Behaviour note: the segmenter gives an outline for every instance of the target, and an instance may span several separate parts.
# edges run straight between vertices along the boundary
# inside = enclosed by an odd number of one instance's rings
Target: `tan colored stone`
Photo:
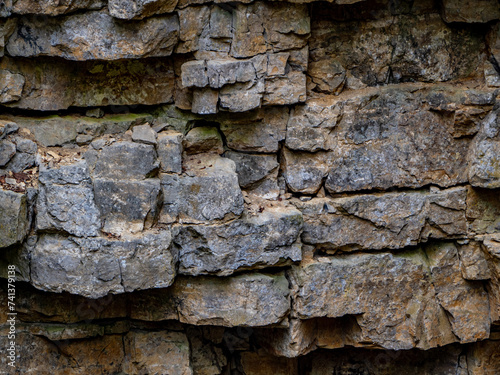
[[[291,191],[306,194],[316,194],[322,185],[326,176],[327,176],[332,155],[324,152],[311,153],[295,151],[284,148],[282,153],[283,159],[283,167],[285,178],[287,185]]]
[[[442,0],[442,15],[445,22],[485,23],[493,20],[500,19],[500,8],[498,2],[495,0],[467,0],[463,1],[455,0]]]
[[[140,19],[154,15],[159,14],[172,12],[176,7],[178,0],[110,0],[108,3],[108,8],[110,15],[117,18],[130,20],[131,19]]]
[[[466,244],[462,244],[457,246],[462,276],[465,280],[489,280],[491,277],[491,273],[489,267],[488,262],[479,242],[472,241]]]
[[[241,362],[245,375],[265,375],[269,374],[284,375],[298,375],[298,363],[297,359],[279,358],[267,355],[265,352],[243,352],[241,355]]]
[[[42,14],[50,16],[55,16],[80,10],[91,9],[98,9],[104,6],[104,0],[69,0],[49,1],[27,0],[13,0],[12,12],[19,14]]]
[[[21,97],[25,81],[24,77],[20,74],[13,74],[7,70],[0,70],[0,103],[6,103],[19,100]]]
[[[191,375],[193,374],[190,364],[190,349],[188,340],[186,336],[183,332],[170,332],[166,331],[150,332],[131,331],[124,337],[124,349],[127,356],[124,358],[123,369],[129,375],[148,374]]]
[[[495,375],[500,367],[500,340],[496,340],[494,341],[484,341],[476,343],[469,348],[467,354],[468,375]]]

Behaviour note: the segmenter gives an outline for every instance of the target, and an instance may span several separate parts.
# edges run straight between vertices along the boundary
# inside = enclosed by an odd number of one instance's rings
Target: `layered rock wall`
[[[496,0],[461,1],[455,0],[209,1],[203,0],[0,0],[0,276],[5,279],[0,290],[0,374],[144,374],[193,375],[240,374],[341,375],[434,374],[475,375],[500,373],[500,3]],[[10,320],[15,312],[15,361],[9,359]],[[14,305],[6,282],[12,265],[16,268]]]

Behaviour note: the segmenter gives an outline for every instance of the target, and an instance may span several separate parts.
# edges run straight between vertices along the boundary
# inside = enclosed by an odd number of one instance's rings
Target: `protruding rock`
[[[90,238],[86,239],[46,234],[40,237],[32,253],[31,276],[33,285],[40,289],[59,293],[65,291],[91,298],[98,298],[111,293],[115,294],[144,289],[168,287],[172,284],[176,274],[177,252],[171,248],[171,239],[170,232],[164,231],[158,233],[145,233],[140,237],[125,236],[117,240],[102,238]]]
[[[0,189],[0,212],[3,212],[0,216],[0,248],[6,247],[22,241],[25,237],[29,228],[28,225],[28,208],[27,199],[25,194],[18,193],[11,191]]]
[[[133,129],[132,136],[132,140],[138,142],[148,144],[156,145],[157,143],[157,135],[155,131],[153,130],[149,124],[145,124],[143,125],[139,125],[134,127]]]
[[[20,74],[14,74],[6,70],[0,70],[0,103],[6,103],[10,102],[17,101],[21,98],[22,93],[25,82],[24,76]]]
[[[50,169],[41,164],[40,169],[40,187],[37,202],[37,209],[36,226],[38,231],[51,230],[61,230],[76,236],[97,236],[100,232],[101,222],[99,212],[94,201],[94,192],[87,166],[84,160],[76,163],[55,169]]]
[[[117,18],[130,20],[131,19],[140,19],[157,14],[170,13],[174,10],[177,4],[178,0],[110,0],[108,3],[108,7],[110,15]]]
[[[167,56],[171,55],[178,40],[179,21],[176,15],[171,15],[152,18],[129,25],[125,28],[106,12],[88,12],[80,14],[67,16],[62,19],[57,18],[40,20],[26,17],[18,26],[18,32],[13,34],[5,47],[11,56],[33,57],[43,55],[60,57],[70,60],[113,60],[137,58]]]
[[[495,0],[479,0],[471,1],[449,0],[442,0],[442,13],[444,21],[449,23],[452,22],[479,23],[486,23],[490,21],[500,19],[500,8],[498,2]]]
[[[197,225],[181,227],[174,239],[175,244],[179,247],[180,259],[179,272],[188,275],[210,274],[229,275],[236,271],[286,265],[296,261],[300,261],[302,257],[300,246],[297,242],[302,226],[302,214],[293,207],[282,207],[274,206],[265,208],[263,212],[255,215],[247,214],[240,219],[231,222],[227,224],[204,226]]]
[[[16,145],[11,142],[6,140],[2,140],[1,142],[0,140],[0,167],[4,167],[11,159],[15,154],[16,152]]]
[[[380,249],[389,248],[396,249],[415,245],[430,238],[455,238],[465,237],[467,228],[465,216],[465,206],[466,192],[465,188],[452,188],[447,190],[433,192],[425,192],[391,193],[372,195],[361,195],[343,198],[330,199],[326,198],[318,198],[305,202],[294,200],[294,204],[301,210],[304,216],[304,231],[302,237],[304,242],[312,244],[324,250],[338,250],[349,251],[361,249]]]
[[[160,162],[160,167],[162,172],[167,172],[180,174],[182,171],[182,133],[170,130],[169,131],[165,131],[158,134],[158,147],[157,145],[158,158]]]
[[[198,156],[192,156],[185,162],[186,174],[179,175],[162,174],[161,178],[164,200],[160,221],[166,223],[170,223],[178,220],[184,223],[196,223],[233,218],[240,215],[243,211],[243,197],[238,183],[235,164],[231,160],[212,154],[205,154]]]
[[[223,154],[223,144],[221,136],[219,132],[215,127],[204,126],[202,127],[196,127],[189,131],[185,138],[183,143],[185,152],[188,154],[198,154],[202,153],[211,152],[219,154]]]
[[[74,0],[56,1],[58,2],[50,1],[26,0],[18,0],[14,2],[12,9],[13,13],[22,14],[42,14],[50,16],[55,16],[80,10],[89,9],[98,9],[104,6],[104,0]]]

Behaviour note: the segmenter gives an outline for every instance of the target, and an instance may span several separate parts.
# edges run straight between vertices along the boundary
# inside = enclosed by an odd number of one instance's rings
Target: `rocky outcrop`
[[[495,374],[500,366],[500,229],[499,170],[500,6],[496,0],[465,1],[449,0],[214,1],[202,0],[0,0],[0,277],[8,281],[0,287],[0,337],[15,334],[13,345],[0,345],[0,373],[225,375],[276,374],[296,375]]]

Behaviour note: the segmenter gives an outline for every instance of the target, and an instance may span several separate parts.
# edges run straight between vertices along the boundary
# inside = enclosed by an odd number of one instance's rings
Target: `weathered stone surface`
[[[102,232],[118,235],[126,233],[137,233],[150,228],[157,218],[159,214],[160,196],[161,188],[159,179],[153,178],[140,181],[121,181],[99,178],[94,178],[93,183],[94,187],[95,201],[100,213],[100,217],[103,225]]]
[[[484,119],[481,130],[475,138],[469,151],[468,159],[469,163],[468,175],[470,184],[476,187],[491,188],[496,188],[500,187],[500,169],[499,165],[500,145],[500,119],[498,115],[500,107],[496,106],[494,110]]]
[[[431,279],[436,291],[436,296],[440,304],[448,314],[453,332],[462,342],[475,342],[488,338],[490,334],[490,321],[488,296],[481,282],[477,282],[467,281],[463,279],[461,274],[457,248],[451,243],[428,245],[425,250],[430,265]],[[460,301],[459,305],[456,301]]]
[[[282,153],[285,178],[287,185],[291,191],[307,194],[316,194],[321,187],[328,173],[330,162],[332,155],[322,152],[313,153],[299,152],[295,152],[284,148]]]
[[[361,330],[359,341],[369,343],[389,349],[426,348],[445,345],[456,341],[446,314],[437,301],[435,289],[429,279],[430,275],[425,255],[420,251],[396,255],[388,254],[357,254],[332,258],[326,258],[297,267],[293,267],[290,274],[294,287],[293,303],[294,309],[299,318],[308,319],[318,317],[340,317],[348,315],[354,315]]]
[[[282,321],[288,313],[290,307],[288,283],[283,273],[272,275],[257,274],[246,274],[225,278],[209,277],[179,278],[171,289],[172,296],[180,302],[177,306],[180,321],[188,324],[249,327],[276,324]],[[273,306],[272,310],[266,306]]]
[[[160,162],[160,167],[162,172],[181,173],[182,171],[182,133],[170,130],[169,131],[165,131],[158,134],[158,147],[157,145],[158,158]]]
[[[72,12],[84,9],[98,9],[104,6],[104,0],[73,0],[51,1],[23,0],[18,0],[13,2],[12,12],[19,14],[43,14],[51,16],[54,16]]]
[[[26,195],[21,193],[0,189],[0,212],[3,212],[0,216],[0,248],[6,247],[22,241],[25,237],[29,229],[28,216],[28,205]]]
[[[262,102],[262,97],[265,91],[265,86],[264,81],[261,79],[254,82],[243,83],[239,83],[229,86],[223,87],[219,93],[220,107],[222,109],[231,112],[246,112],[260,107]]]
[[[125,236],[118,240],[111,240],[103,238],[84,239],[54,235],[44,235],[40,237],[31,255],[31,274],[32,284],[39,289],[56,292],[66,291],[95,299],[110,293],[114,294],[128,292],[135,290],[166,287],[172,284],[176,273],[177,253],[171,247],[171,236],[169,231],[163,231],[158,233],[146,232],[140,237]]]
[[[87,166],[84,160],[76,163],[58,168],[50,169],[41,164],[39,180],[41,184],[37,201],[37,206],[36,226],[38,231],[51,230],[61,230],[78,237],[97,236],[100,232],[101,223],[99,210],[94,202],[94,193]]]
[[[500,8],[498,2],[494,0],[477,0],[473,1],[443,0],[442,5],[442,15],[445,22],[485,23],[494,20],[500,19]]]
[[[6,70],[0,70],[0,103],[6,103],[19,100],[21,97],[25,81],[24,77],[20,74],[14,74]]]
[[[27,59],[18,58],[14,59],[4,57],[0,62],[0,69],[6,69],[15,74],[21,74],[25,77],[24,93],[21,99],[8,105],[14,107],[44,111],[66,109],[71,106],[83,107],[90,106],[117,106],[141,104],[149,105],[173,102],[174,83],[174,77],[172,65],[170,59],[151,59],[124,61],[92,61],[75,63],[47,58]]]
[[[210,152],[221,154],[223,153],[223,144],[221,136],[219,132],[215,127],[204,126],[194,128],[187,133],[183,142],[183,147],[184,151],[188,154],[196,154]]]
[[[156,132],[153,130],[149,124],[145,124],[143,125],[139,125],[134,127],[133,129],[132,136],[132,140],[138,142],[142,143],[156,145],[157,143],[157,139],[156,141],[157,136]]]
[[[172,12],[175,8],[177,4],[178,0],[110,0],[108,3],[108,7],[110,15],[117,18],[130,20],[131,19],[141,19],[152,15]]]
[[[272,153],[278,151],[279,142],[285,139],[286,131],[286,125],[289,115],[287,108],[267,108],[265,109],[257,110],[237,116],[232,116],[228,119],[222,118],[220,128],[227,141],[227,146],[231,149],[237,151],[267,153]]]
[[[480,243],[474,241],[457,246],[460,266],[462,277],[466,280],[488,280],[491,278],[491,274],[486,256],[480,246]]]
[[[5,138],[8,134],[15,133],[19,128],[19,126],[14,122],[6,120],[0,120],[0,140]]]
[[[205,115],[218,113],[218,106],[219,95],[218,91],[208,88],[203,88],[201,89],[193,89],[193,95],[191,109],[193,113]]]
[[[310,58],[315,64],[336,66],[336,70],[345,69],[347,77],[347,87],[356,88],[381,84],[414,81],[445,81],[479,74],[481,37],[470,29],[463,28],[458,32],[451,29],[443,21],[438,13],[405,15],[395,15],[386,11],[390,8],[385,1],[378,6],[386,12],[373,20],[376,10],[370,15],[374,8],[361,6],[353,9],[352,20],[338,22],[339,18],[338,8],[332,7],[325,3],[314,7],[312,15],[315,21],[312,26],[309,44]],[[403,7],[394,8],[394,13],[401,12]],[[312,79],[317,81],[322,78],[314,75]],[[364,15],[359,13],[365,11]]]
[[[43,20],[24,18],[22,23],[18,24],[18,28],[8,41],[6,48],[10,56],[34,57],[40,55],[61,57],[70,60],[111,60],[166,56],[171,55],[178,40],[178,33],[179,25],[177,15],[172,15],[152,18],[132,24],[127,24],[127,28],[115,20],[106,12],[88,12],[80,14],[68,16],[63,19],[47,19]]]
[[[325,60],[313,61],[309,64],[307,73],[310,77],[312,84],[310,88],[311,90],[327,94],[339,94],[344,88],[346,81],[346,72],[344,67],[337,61],[323,59]]]
[[[190,365],[190,351],[188,339],[183,332],[170,332],[166,331],[154,332],[150,332],[130,331],[124,338],[124,350],[128,354],[123,364],[123,370],[128,374],[161,374],[184,375],[193,375]]]
[[[123,179],[134,179],[141,180],[151,176],[159,166],[156,160],[157,155],[154,147],[151,145],[123,141],[113,143],[108,146],[104,146],[97,159],[95,164],[91,165],[92,178]]]
[[[465,215],[465,206],[466,192],[465,188],[452,188],[446,190],[431,192],[426,191],[401,193],[391,193],[353,196],[344,198],[316,198],[306,202],[296,200],[292,201],[302,212],[304,216],[304,230],[302,236],[303,241],[316,246],[325,250],[337,250],[350,251],[362,249],[380,249],[389,248],[396,249],[415,245],[430,238],[442,238],[465,237],[467,229]]]
[[[498,200],[498,190],[475,188],[469,186],[467,190],[467,209],[466,213],[468,224],[468,230],[471,235],[477,234],[478,235],[495,233],[500,232],[500,203]]]
[[[463,138],[454,138],[451,133],[454,125],[434,111],[422,109],[422,101],[432,101],[435,96],[441,97],[447,93],[431,92],[425,98],[421,98],[407,91],[410,87],[401,90],[390,87],[376,90],[365,96],[346,97],[346,101],[334,99],[337,105],[343,105],[342,118],[330,136],[334,138],[333,160],[325,186],[331,193],[371,189],[387,189],[391,187],[418,187],[430,184],[446,187],[466,181],[466,158],[469,141]],[[466,101],[468,95],[465,91],[459,100]],[[426,96],[425,90],[421,95]]]
[[[1,142],[0,140],[0,167],[4,167],[12,158],[15,154],[16,152],[16,145],[6,140],[2,140]]]
[[[179,248],[180,259],[179,272],[188,275],[210,274],[227,275],[239,270],[264,268],[266,267],[287,265],[295,261],[300,261],[302,257],[300,246],[297,242],[303,221],[301,213],[293,207],[279,206],[268,207],[262,212],[254,215],[246,214],[242,218],[223,225],[203,226],[194,225],[179,228],[178,234],[174,236],[174,242]]]
[[[335,103],[330,103],[318,100],[311,100],[304,106],[297,106],[291,112],[287,126],[286,145],[289,149],[313,152],[321,150],[333,150],[335,146],[334,138],[330,136],[336,126],[342,115],[340,106]]]
[[[491,280],[486,285],[490,303],[490,316],[493,324],[497,324],[500,320],[500,238],[498,234],[491,235],[488,235],[481,238],[482,242],[482,246],[487,256],[491,276]]]
[[[468,374],[473,375],[490,374],[494,374],[500,366],[500,356],[498,355],[500,348],[500,340],[486,341],[475,343],[471,348],[467,354],[467,358]]]
[[[243,197],[238,184],[236,169],[234,162],[226,158],[211,154],[194,155],[186,160],[184,165],[186,172],[181,175],[161,174],[161,182],[164,199],[160,222],[170,223],[178,220],[183,223],[196,223],[233,218],[240,215],[243,211]]]
[[[262,103],[264,105],[286,105],[300,103],[306,101],[306,76],[301,72],[294,72],[289,73],[286,77],[275,77],[266,79],[265,86],[265,92]]]
[[[213,344],[215,340],[219,344],[219,338],[223,333],[221,327],[187,327],[187,332],[191,350],[191,364],[194,374],[199,375],[216,375],[222,373],[228,361],[222,349]],[[218,338],[214,340],[214,336]]]
[[[238,179],[239,183],[242,188],[249,188],[265,179],[279,167],[276,157],[273,155],[251,154],[234,152],[235,151],[229,151],[224,154],[224,156],[234,161],[236,165],[236,171],[238,175]]]

